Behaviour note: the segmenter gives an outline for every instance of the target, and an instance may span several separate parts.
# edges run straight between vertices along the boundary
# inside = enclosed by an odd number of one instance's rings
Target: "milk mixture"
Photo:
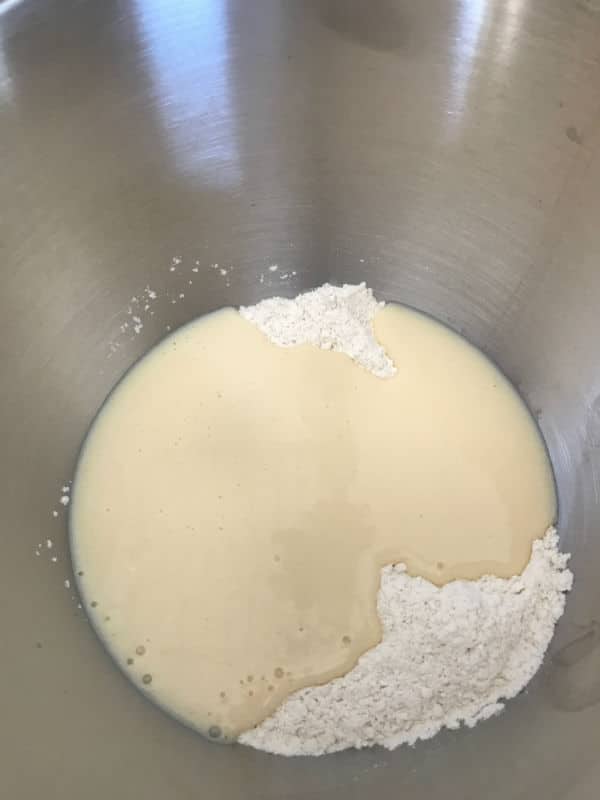
[[[425,316],[399,305],[386,305],[374,318],[374,333],[397,368],[393,377],[378,378],[343,354],[311,346],[279,347],[232,308],[213,313],[173,333],[139,362],[111,394],[90,430],[78,465],[71,514],[73,557],[87,611],[116,661],[156,703],[214,740],[231,741],[269,716],[296,690],[325,683],[350,671],[361,655],[381,641],[382,631],[376,604],[382,566],[403,561],[409,573],[441,586],[457,578],[477,579],[486,574],[507,578],[521,572],[529,560],[533,541],[542,537],[555,518],[556,504],[551,468],[540,435],[518,394],[491,362],[459,336]]]

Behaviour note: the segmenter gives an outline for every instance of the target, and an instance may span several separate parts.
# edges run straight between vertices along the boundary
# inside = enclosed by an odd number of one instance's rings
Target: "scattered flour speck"
[[[106,354],[108,359],[120,349],[124,335],[133,332],[134,335],[139,335],[144,327],[144,315],[154,316],[153,303],[158,297],[157,292],[147,284],[143,291],[139,293],[139,296],[132,296],[130,300],[130,305],[127,307],[126,312],[128,318],[120,323],[119,328],[121,336],[109,343],[109,352]]]

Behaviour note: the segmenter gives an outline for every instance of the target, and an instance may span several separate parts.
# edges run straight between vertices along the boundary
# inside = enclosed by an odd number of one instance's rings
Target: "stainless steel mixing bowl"
[[[218,800],[353,798],[589,800],[600,795],[600,358],[600,0],[204,0],[0,0],[1,441],[3,533],[1,559],[0,795],[6,799],[207,798]],[[248,303],[274,293],[292,294],[325,281],[367,281],[380,296],[414,305],[449,323],[490,354],[517,384],[541,423],[557,473],[563,544],[572,551],[576,585],[544,667],[531,686],[504,714],[472,730],[447,732],[411,750],[348,752],[316,760],[274,758],[245,748],[212,746],[147,703],[112,666],[63,582],[71,580],[60,486],[72,473],[78,446],[98,406],[121,373],[170,326],[222,305]],[[129,300],[148,285],[160,295],[139,336],[122,334]]]

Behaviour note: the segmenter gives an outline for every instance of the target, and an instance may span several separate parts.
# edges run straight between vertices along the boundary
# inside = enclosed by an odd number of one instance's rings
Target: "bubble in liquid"
[[[222,731],[220,727],[216,725],[209,727],[208,734],[208,736],[213,739],[216,739],[221,737],[222,735]]]
[[[136,647],[136,654],[140,655],[140,656],[145,654],[146,650],[144,646],[142,645],[140,645]]]
[[[142,678],[142,682],[147,685],[151,683],[152,681],[152,675],[148,673],[144,674]]]
[[[276,678],[280,678],[284,677],[284,671],[281,667],[277,667],[274,671],[274,674]]]

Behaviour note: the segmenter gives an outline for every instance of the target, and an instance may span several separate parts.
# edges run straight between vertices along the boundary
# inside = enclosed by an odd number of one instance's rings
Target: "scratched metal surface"
[[[3,528],[0,585],[2,664],[0,687],[0,793],[7,798],[194,798],[279,800],[376,798],[585,800],[599,796],[600,658],[600,370],[597,350],[600,337],[600,5],[598,0],[370,0],[203,0],[25,0],[0,2],[0,370],[0,412]],[[383,297],[409,303],[448,322],[493,356],[519,387],[540,420],[557,471],[563,541],[572,551],[577,583],[543,671],[503,715],[470,731],[448,732],[413,749],[347,753],[314,761],[273,758],[242,747],[213,747],[148,704],[112,666],[63,584],[70,576],[64,515],[56,498],[72,470],[80,440],[107,391],[133,361],[171,327],[218,306],[251,302],[276,291],[288,295],[322,282],[364,280]],[[138,336],[122,331],[129,301],[148,285],[160,295]],[[51,537],[56,563],[43,543]]]

